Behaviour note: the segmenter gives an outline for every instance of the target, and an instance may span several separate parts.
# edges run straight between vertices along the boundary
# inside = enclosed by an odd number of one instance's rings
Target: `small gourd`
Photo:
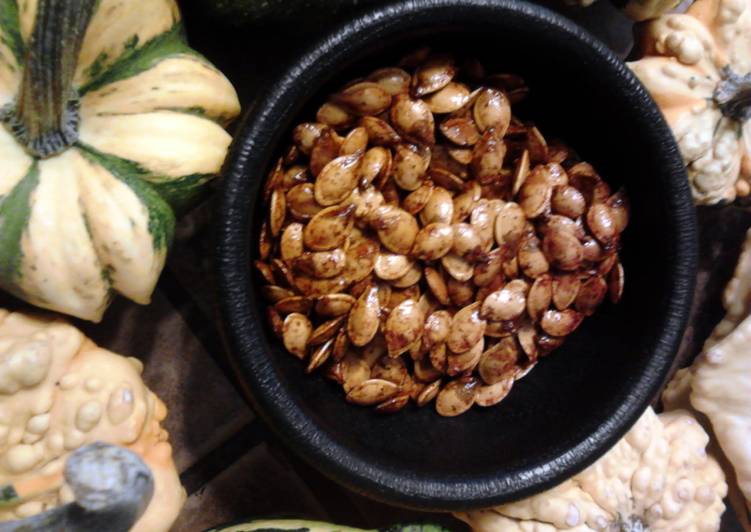
[[[628,64],[655,99],[672,129],[683,157],[695,201],[699,204],[712,204],[733,200],[738,196],[747,196],[751,191],[751,53],[751,0],[698,0],[683,14],[667,14],[645,24],[640,30],[637,44],[642,58]]]
[[[190,205],[220,169],[231,139],[223,127],[240,112],[237,94],[227,79],[204,58],[187,46],[175,0],[0,0],[0,261],[0,287],[35,305],[94,321],[99,320],[115,292],[142,304],[148,303],[163,266],[174,231],[176,214]]]
[[[607,453],[589,468],[549,490],[526,499],[485,510],[470,511],[456,515],[468,523],[475,532],[574,531],[578,532],[614,530],[665,532],[707,532],[719,530],[721,517],[725,509],[723,501],[728,489],[723,472],[716,460],[705,452],[710,438],[695,418],[685,411],[672,411],[658,415],[649,407],[626,435]]]
[[[124,447],[136,453],[150,469],[154,479],[154,493],[150,503],[132,530],[136,532],[166,532],[175,520],[185,498],[173,460],[168,434],[161,425],[167,414],[166,406],[146,386],[141,377],[143,366],[137,359],[124,357],[98,347],[74,327],[58,319],[36,317],[0,310],[0,486],[32,486],[28,493],[18,500],[0,495],[0,522],[18,520],[71,502],[72,491],[63,481],[63,469],[72,452],[84,446],[96,442],[104,442]]]

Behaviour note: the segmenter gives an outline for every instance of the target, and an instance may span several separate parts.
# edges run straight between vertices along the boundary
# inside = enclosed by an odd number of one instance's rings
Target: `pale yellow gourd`
[[[637,45],[642,58],[628,64],[650,92],[673,130],[686,166],[695,201],[700,205],[734,200],[737,195],[746,196],[751,190],[751,36],[751,0],[698,0],[683,14],[667,14],[645,24],[640,30]]]
[[[175,217],[193,203],[220,169],[232,138],[223,128],[240,112],[237,94],[223,74],[187,45],[176,0],[0,0],[0,251],[0,287],[35,305],[97,322],[116,293],[147,305],[163,267],[174,232]]]
[[[719,530],[727,487],[723,473],[716,461],[705,452],[709,438],[697,421],[685,411],[675,411],[657,415],[650,407],[626,435],[606,454],[586,470],[550,490],[523,500],[489,509],[457,514],[459,518],[470,524],[475,532],[552,532],[561,531],[584,532],[618,530],[664,532],[713,532]]]
[[[165,406],[145,385],[141,378],[142,365],[137,359],[124,357],[99,348],[74,327],[60,320],[7,312],[0,309],[0,486],[34,483],[37,487],[33,497],[0,505],[0,521],[19,519],[71,501],[73,495],[61,481],[65,461],[72,451],[90,443],[101,441],[126,447],[137,453],[150,468],[154,476],[155,488],[152,500],[133,530],[137,532],[157,532],[169,530],[185,499],[185,492],[180,484],[173,460],[167,432],[160,426],[167,413]]]

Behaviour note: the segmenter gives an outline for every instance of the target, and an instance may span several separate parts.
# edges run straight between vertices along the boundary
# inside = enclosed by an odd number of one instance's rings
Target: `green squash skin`
[[[16,491],[12,485],[5,485],[0,487],[0,507],[13,505],[17,503],[19,498]]]
[[[0,39],[12,52],[18,65],[23,64],[24,51],[25,47],[21,36],[19,24],[19,16],[17,0],[0,0],[0,28],[4,28]]]
[[[19,292],[13,285],[20,275],[20,269],[23,256],[21,248],[21,238],[31,215],[31,197],[39,182],[39,170],[38,165],[35,161],[20,182],[5,196],[0,198],[0,251],[0,286],[12,293],[19,296]]]
[[[152,175],[134,162],[108,154],[101,153],[88,146],[78,143],[78,147],[82,155],[92,162],[103,167],[115,177],[127,185],[147,208],[149,216],[148,228],[153,240],[155,249],[166,249],[170,247],[174,236],[175,220],[175,215],[171,207],[165,200],[145,178]]]
[[[426,524],[400,524],[375,530],[368,530],[343,526],[319,521],[288,519],[262,519],[242,522],[211,529],[205,532],[451,532],[440,525]]]

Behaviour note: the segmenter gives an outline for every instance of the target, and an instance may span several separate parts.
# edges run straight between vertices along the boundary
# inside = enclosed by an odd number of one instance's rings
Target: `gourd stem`
[[[724,116],[743,123],[747,120],[751,119],[751,73],[741,76],[733,72],[727,65],[721,72],[723,79],[718,85],[714,95],[714,100],[720,108]]]
[[[35,23],[26,53],[26,62],[21,84],[20,93],[12,115],[6,118],[16,136],[32,155],[43,158],[59,153],[74,143],[78,135],[78,100],[72,85],[79,54],[85,33],[96,6],[98,0],[39,0]]]

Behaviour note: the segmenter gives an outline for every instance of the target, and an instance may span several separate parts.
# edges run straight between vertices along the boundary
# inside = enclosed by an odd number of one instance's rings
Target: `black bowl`
[[[558,483],[595,461],[626,432],[662,386],[685,328],[696,272],[696,221],[686,178],[674,140],[655,104],[624,64],[599,42],[571,22],[543,8],[517,1],[493,0],[413,0],[381,6],[341,26],[298,58],[250,108],[229,157],[219,219],[218,269],[224,326],[233,361],[256,409],[293,450],[330,477],[355,490],[382,501],[420,509],[455,510],[492,505],[526,496]],[[516,72],[527,78],[532,92],[525,113],[537,122],[544,134],[564,138],[614,186],[626,185],[632,204],[632,221],[623,239],[623,258],[627,280],[624,298],[618,306],[606,305],[515,387],[509,397],[493,408],[472,410],[457,418],[440,418],[432,408],[411,408],[390,417],[347,404],[339,387],[319,376],[304,375],[303,365],[287,353],[266,327],[258,281],[251,270],[262,217],[259,188],[294,123],[314,118],[314,110],[335,87],[376,67],[391,65],[395,57],[424,42],[444,50],[472,51],[495,70]]]

